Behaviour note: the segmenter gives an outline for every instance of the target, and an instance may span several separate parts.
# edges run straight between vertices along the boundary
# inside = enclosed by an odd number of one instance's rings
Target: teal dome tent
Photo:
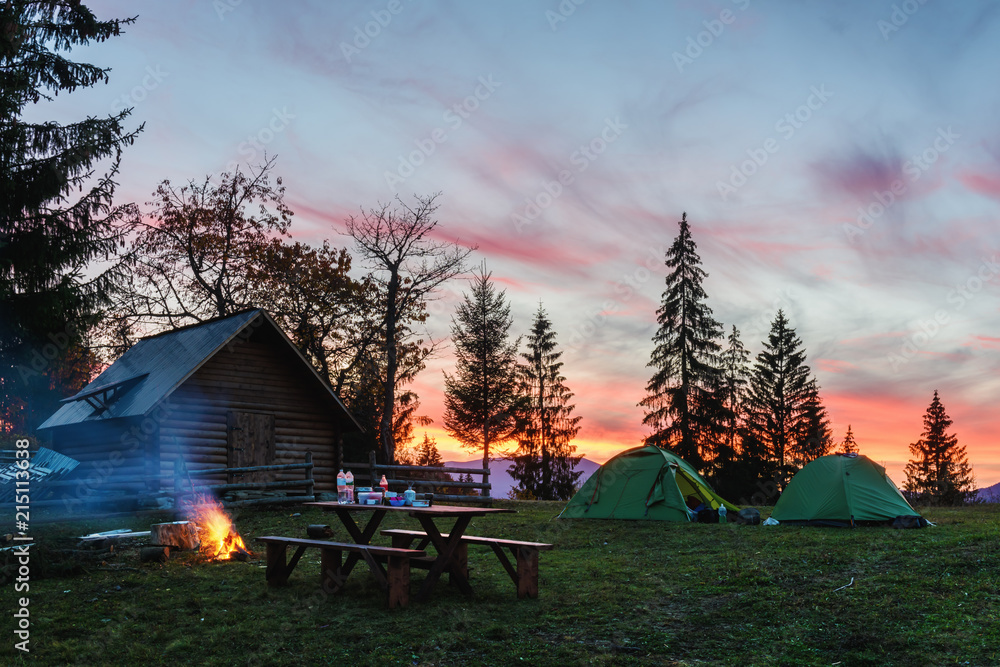
[[[590,477],[564,508],[559,518],[622,519],[642,519],[685,522],[690,520],[686,499],[691,498],[715,510],[724,504],[729,512],[738,512],[739,508],[721,499],[690,464],[670,452],[654,446],[646,446],[628,450],[617,455],[608,461]]]

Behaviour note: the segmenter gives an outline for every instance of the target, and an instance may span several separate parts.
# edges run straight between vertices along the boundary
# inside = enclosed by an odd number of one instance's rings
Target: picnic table
[[[423,530],[422,534],[433,546],[437,554],[427,564],[429,571],[416,597],[417,601],[426,601],[443,572],[449,572],[451,582],[468,596],[472,591],[465,562],[465,545],[463,541],[467,527],[473,518],[499,513],[515,513],[512,509],[503,508],[442,505],[425,507],[349,504],[328,501],[308,503],[306,505],[316,506],[336,514],[356,545],[369,545],[383,520],[389,512],[404,512],[418,521]],[[363,554],[355,552],[349,554],[340,575],[346,577]],[[371,515],[363,528],[359,528],[351,514],[368,511]],[[455,519],[454,523],[446,533],[441,532],[436,521]]]

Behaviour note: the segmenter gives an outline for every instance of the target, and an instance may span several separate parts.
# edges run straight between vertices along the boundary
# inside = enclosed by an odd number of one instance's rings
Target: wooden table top
[[[339,509],[375,511],[373,510],[401,511],[413,514],[419,514],[439,516],[484,515],[494,513],[516,513],[516,510],[504,508],[446,505],[434,505],[427,507],[401,506],[395,506],[380,504],[374,505],[364,504],[341,504],[336,501],[317,501],[303,504],[310,506],[315,506],[330,510]]]

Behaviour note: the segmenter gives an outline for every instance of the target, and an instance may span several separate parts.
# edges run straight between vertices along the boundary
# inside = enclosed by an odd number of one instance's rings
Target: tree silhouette
[[[646,443],[670,449],[696,467],[702,467],[710,457],[719,431],[719,415],[723,412],[718,392],[721,376],[718,357],[723,330],[721,324],[712,317],[712,309],[705,303],[707,296],[702,286],[707,274],[703,268],[684,213],[679,224],[679,233],[666,254],[666,266],[670,269],[657,318],[659,327],[653,339],[655,346],[648,365],[656,370],[646,386],[647,395],[639,404],[647,410],[642,423],[654,429],[646,439]]]
[[[373,271],[372,278],[378,288],[375,312],[379,315],[384,354],[382,385],[382,406],[378,429],[380,450],[385,461],[394,461],[395,447],[393,427],[400,360],[400,346],[406,342],[407,332],[406,323],[422,320],[424,305],[438,287],[464,270],[465,260],[473,248],[461,248],[457,244],[434,240],[438,224],[435,218],[437,194],[425,197],[417,197],[415,205],[409,206],[398,200],[398,209],[384,203],[347,219],[347,232],[354,240],[362,256]]]
[[[850,424],[849,423],[843,442],[841,446],[842,452],[846,454],[857,453],[860,451],[856,441]]]
[[[527,340],[527,352],[521,354],[525,363],[520,366],[518,390],[522,399],[516,421],[514,436],[519,444],[508,471],[518,484],[516,491],[519,497],[552,500],[568,499],[574,492],[580,473],[573,470],[583,456],[573,456],[576,446],[569,444],[578,433],[581,417],[572,415],[575,406],[569,403],[573,395],[564,384],[565,379],[561,374],[561,351],[557,351],[556,335],[544,310],[540,304],[532,328]]]
[[[783,311],[779,309],[772,324],[768,339],[763,342],[763,349],[756,357],[750,381],[748,423],[748,434],[757,442],[767,448],[768,457],[782,473],[789,472],[797,443],[809,429],[803,418],[803,411],[810,400],[812,393],[808,367],[805,363],[806,356],[801,341],[789,325]]]
[[[923,418],[924,428],[921,439],[910,445],[911,459],[905,468],[906,478],[904,487],[914,500],[931,504],[955,505],[970,502],[975,497],[976,489],[971,467],[967,461],[966,446],[960,446],[956,435],[947,433],[953,422],[947,414],[936,389],[932,401]]]
[[[98,363],[88,348],[87,334],[111,300],[116,286],[127,276],[127,263],[117,256],[124,243],[123,223],[138,214],[135,205],[114,206],[113,199],[121,154],[143,128],[128,132],[124,126],[131,108],[103,118],[92,116],[70,124],[35,120],[45,112],[37,107],[58,94],[109,82],[109,69],[69,60],[62,53],[118,36],[135,18],[100,21],[81,3],[53,1],[0,3],[0,217],[0,430],[29,431],[57,407],[60,399],[84,386]],[[108,170],[95,180],[94,171],[101,164]],[[95,270],[94,262],[107,262],[102,270]]]
[[[455,347],[456,368],[454,377],[445,373],[445,401],[444,426],[464,447],[482,452],[484,469],[488,467],[493,448],[510,440],[514,424],[514,411],[518,398],[516,390],[518,340],[509,340],[509,331],[513,323],[505,293],[497,291],[484,267],[472,280],[471,293],[465,294],[452,321],[452,340]]]
[[[745,424],[745,407],[750,367],[749,362],[750,354],[740,338],[740,331],[733,325],[731,332],[727,339],[727,347],[720,356],[721,378],[719,393],[722,410],[719,420],[723,435],[717,444],[713,464],[714,469],[724,468],[735,460],[741,449],[742,435]]]

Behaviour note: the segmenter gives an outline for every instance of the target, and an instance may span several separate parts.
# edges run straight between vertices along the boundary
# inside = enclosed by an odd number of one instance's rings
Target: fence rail
[[[315,485],[311,452],[306,452],[303,463],[230,468],[222,468],[188,471],[183,458],[176,459],[173,474],[110,476],[107,481],[111,487],[131,487],[131,493],[117,494],[91,494],[87,479],[41,481],[37,483],[37,492],[75,487],[89,491],[86,497],[69,496],[62,498],[33,500],[30,506],[40,508],[63,506],[69,509],[76,507],[81,510],[94,504],[113,504],[148,500],[157,496],[172,496],[175,510],[180,508],[183,502],[199,495],[222,493],[233,491],[266,491],[274,489],[302,489],[297,495],[224,501],[226,507],[307,502],[315,501]],[[197,480],[193,478],[213,475],[284,471],[303,470],[304,476],[298,480],[264,480],[256,482],[215,483]],[[148,490],[139,490],[133,487],[154,485],[160,486],[164,482],[172,482],[155,494]],[[2,503],[0,508],[13,508],[13,503]]]
[[[452,466],[417,466],[393,464],[377,464],[374,451],[369,453],[369,461],[365,463],[353,462],[344,462],[342,467],[354,471],[356,485],[358,476],[367,476],[370,486],[377,486],[382,474],[386,476],[388,484],[392,486],[411,485],[416,488],[433,488],[435,501],[492,504],[491,487],[489,480],[490,469],[464,468]],[[482,482],[466,482],[443,479],[434,479],[432,475],[455,473],[481,476]],[[477,495],[439,494],[436,489],[477,489],[482,492]],[[404,473],[413,473],[412,477]]]

